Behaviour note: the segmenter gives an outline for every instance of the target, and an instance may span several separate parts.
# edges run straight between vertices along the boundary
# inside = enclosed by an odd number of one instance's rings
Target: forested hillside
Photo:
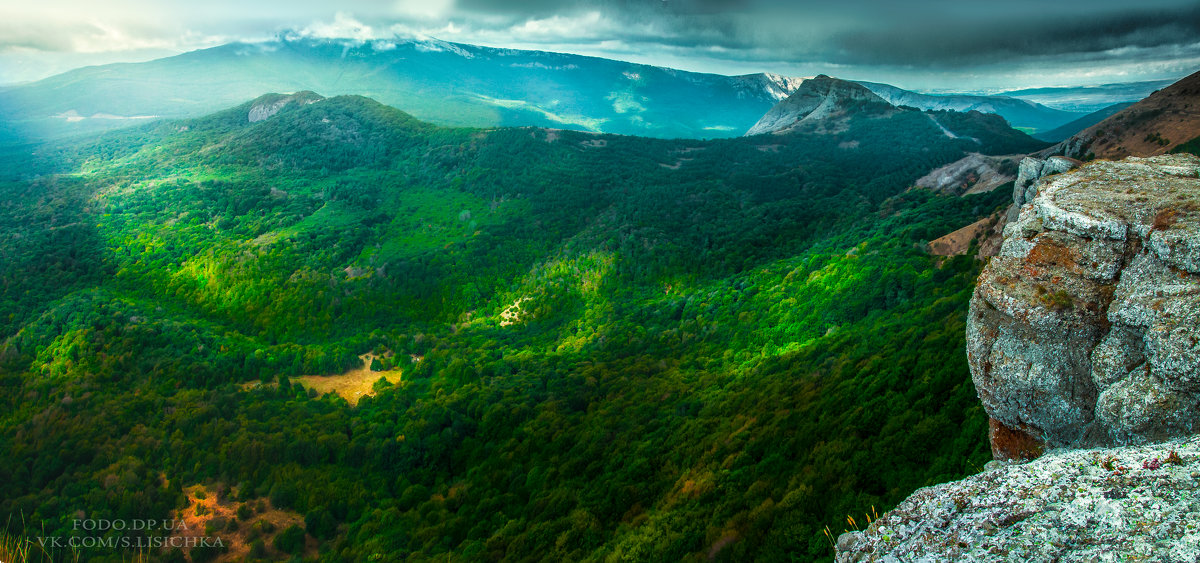
[[[0,506],[9,537],[70,536],[73,518],[170,518],[189,505],[185,491],[199,484],[239,502],[261,502],[303,517],[312,556],[327,560],[826,560],[847,516],[886,510],[918,487],[971,474],[990,458],[983,415],[963,355],[965,310],[980,266],[972,255],[935,260],[923,244],[1006,206],[1010,189],[959,199],[910,188],[913,180],[970,152],[1026,152],[1046,146],[984,115],[898,110],[850,118],[843,127],[713,141],[663,140],[529,128],[445,130],[364,98],[349,96],[288,105],[268,119],[248,124],[247,115],[262,99],[201,119],[163,123],[69,143],[6,147],[0,170]],[[381,382],[356,404],[291,383],[301,375],[336,374],[356,366],[368,351],[378,357],[372,369],[401,372],[399,384]],[[277,538],[250,550],[250,557],[276,559],[301,549]],[[92,550],[85,559],[128,559],[132,552]],[[241,513],[227,529],[252,526],[254,515]],[[152,551],[151,557],[180,561],[178,552]]]

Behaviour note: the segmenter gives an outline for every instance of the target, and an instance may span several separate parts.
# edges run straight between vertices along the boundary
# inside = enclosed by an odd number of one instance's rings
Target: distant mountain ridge
[[[1080,159],[1118,159],[1130,156],[1144,157],[1165,154],[1178,146],[1200,137],[1200,72],[1196,72],[1099,122],[1042,152],[1042,156],[1059,155]]]
[[[1100,122],[1132,105],[1137,102],[1123,102],[1101,109],[1054,129],[1035,133],[1033,137],[1049,142],[1059,142],[1079,132]]]
[[[1065,111],[1082,112],[1095,112],[1115,104],[1133,102],[1143,99],[1156,91],[1174,83],[1176,79],[1159,80],[1067,87],[1047,87],[1018,89],[995,93],[994,95],[1023,99]]]
[[[263,42],[234,43],[141,63],[125,63],[81,68],[33,83],[0,88],[0,139],[42,139],[118,128],[158,118],[196,117],[234,105],[266,91],[281,92],[318,91],[328,95],[351,94],[364,95],[443,126],[539,126],[666,138],[714,138],[739,136],[775,104],[799,88],[807,78],[765,73],[730,76],[700,73],[571,54],[485,47],[428,39],[370,40],[283,38]],[[861,83],[891,103],[926,109],[976,110],[998,113],[1015,126],[1045,129],[1082,116],[1008,98],[991,96],[930,96],[876,83]]]
[[[666,138],[737,137],[775,103],[792,92],[804,79],[763,73],[738,76],[706,74],[578,55],[485,47],[431,40],[362,41],[283,38],[260,43],[234,43],[142,63],[85,67],[33,83],[0,90],[0,114],[7,116],[8,136],[41,138],[115,128],[138,116],[170,118],[195,117],[234,105],[265,92],[319,91],[327,95],[354,94],[367,96],[444,126],[541,126]]]
[[[1084,114],[1055,109],[1033,102],[1012,97],[956,94],[952,95],[934,95],[917,93],[886,84],[861,81],[856,81],[893,105],[914,107],[927,110],[948,110],[961,112],[976,111],[1001,115],[1013,126],[1044,130],[1056,128],[1080,117]]]

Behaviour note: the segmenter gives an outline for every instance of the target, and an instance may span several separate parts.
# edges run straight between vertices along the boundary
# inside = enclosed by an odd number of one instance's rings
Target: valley
[[[1000,210],[1008,191],[959,196],[907,189],[917,177],[974,152],[1009,154],[1046,146],[979,113],[936,116],[879,103],[879,111],[856,113],[831,99],[832,127],[815,119],[787,132],[725,140],[679,141],[537,129],[452,129],[435,127],[366,98],[305,96],[308,103],[277,104],[272,95],[199,119],[157,124],[8,152],[0,208],[0,308],[6,427],[17,429],[0,447],[29,464],[2,467],[0,510],[68,530],[75,505],[110,516],[171,513],[194,486],[236,489],[239,501],[269,500],[271,507],[332,523],[308,530],[321,558],[359,560],[390,553],[416,558],[644,557],[744,559],[831,556],[823,527],[864,506],[890,506],[916,487],[969,473],[988,460],[985,424],[961,355],[966,304],[980,265],[971,254],[934,259],[924,244]],[[113,481],[102,499],[78,483]],[[378,375],[403,372],[403,378],[377,386]]]
[[[1197,480],[1197,241],[1200,74],[1195,72],[1194,7],[1064,6],[873,6],[869,19],[847,7],[701,3],[396,3],[314,16],[310,4],[223,6],[216,0],[200,13],[166,1],[132,15],[117,6],[23,5],[0,35],[0,59],[103,61],[59,74],[0,69],[32,78],[0,90],[0,562],[729,561],[1052,560],[1111,555],[1146,560],[1199,544],[1189,522]]]

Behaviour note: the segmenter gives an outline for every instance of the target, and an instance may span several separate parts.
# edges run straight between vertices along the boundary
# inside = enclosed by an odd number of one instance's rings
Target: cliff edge
[[[843,534],[838,541],[837,561],[1035,561],[1200,560],[1200,439],[1200,274],[1200,158],[1188,154],[1093,162],[1072,170],[1073,162],[1026,161],[1043,169],[1022,171],[1033,183],[1013,189],[1018,216],[1004,228],[1004,244],[982,273],[970,305],[967,329],[967,358],[980,399],[991,418],[991,443],[995,459],[984,472],[966,479],[922,489],[862,531]]]
[[[995,465],[970,478],[918,490],[896,508],[869,525],[865,531],[843,534],[838,540],[837,563],[894,562],[1013,562],[1052,561],[1070,562],[1163,561],[1193,562],[1200,559],[1200,498],[1194,494],[1200,483],[1200,437],[1148,446],[1130,446],[1112,449],[1062,450],[1025,464]]]
[[[977,392],[992,421],[992,450],[997,459],[1027,458],[1046,448],[1142,444],[1191,434],[1200,411],[1200,213],[1200,160],[1188,154],[1109,162],[1102,161],[1038,180],[1015,222],[1008,224],[1000,253],[984,269],[971,302],[967,330],[967,354]]]

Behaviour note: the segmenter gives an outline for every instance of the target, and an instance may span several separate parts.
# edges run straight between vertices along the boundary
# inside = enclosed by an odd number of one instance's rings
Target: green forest
[[[911,187],[915,179],[970,152],[1013,154],[1046,146],[992,116],[898,109],[855,115],[843,128],[719,140],[664,140],[531,128],[463,129],[435,127],[366,98],[309,96],[256,124],[245,119],[251,106],[283,99],[272,95],[205,118],[155,123],[93,137],[0,149],[0,533],[0,547],[45,536],[71,537],[78,519],[168,519],[188,507],[188,491],[200,484],[240,507],[224,530],[251,530],[250,559],[339,561],[831,561],[836,535],[895,505],[915,489],[976,472],[990,459],[986,418],[970,380],[964,352],[965,313],[982,262],[974,256],[930,257],[925,243],[1008,206],[1011,189],[960,198]],[[27,560],[213,560],[222,550],[34,549]],[[375,372],[399,372],[399,384],[380,379],[356,404],[300,382],[357,368],[369,352]],[[249,506],[294,513],[303,523],[273,531]]]

